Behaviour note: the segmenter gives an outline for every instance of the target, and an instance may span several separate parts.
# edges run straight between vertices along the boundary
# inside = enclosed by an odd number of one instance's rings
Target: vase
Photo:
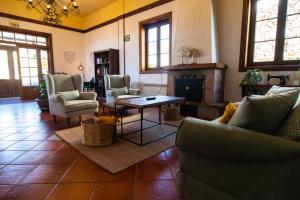
[[[191,59],[192,57],[192,63],[190,64],[197,64],[197,57],[192,56]]]
[[[182,66],[184,63],[184,58],[185,57],[181,56],[181,62]]]

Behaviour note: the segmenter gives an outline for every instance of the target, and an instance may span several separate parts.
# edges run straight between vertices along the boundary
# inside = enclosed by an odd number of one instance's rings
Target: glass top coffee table
[[[161,134],[161,136],[155,138],[149,141],[145,142],[143,136],[143,132],[147,129],[153,128],[154,127],[163,125],[177,127],[177,126],[169,124],[163,123],[162,122],[161,116],[162,106],[164,105],[177,104],[181,103],[185,101],[185,99],[181,97],[163,96],[155,96],[155,99],[147,100],[147,97],[134,98],[128,99],[124,99],[116,100],[115,103],[115,116],[117,117],[118,112],[117,109],[118,106],[123,106],[129,108],[135,108],[139,109],[140,113],[140,119],[124,123],[123,122],[123,116],[122,112],[120,112],[121,122],[116,126],[120,126],[120,133],[117,133],[120,137],[128,141],[137,145],[142,146],[152,143],[158,140],[166,137],[170,135],[175,133],[177,131],[174,131],[168,134]],[[144,118],[144,109],[146,108],[150,108],[153,107],[158,107],[158,122],[157,122],[147,119]],[[139,121],[139,129],[130,132],[124,133],[124,127],[122,127],[126,124],[135,123]],[[127,137],[128,135],[133,134],[137,134],[135,133],[140,133],[140,137],[138,142]],[[153,124],[153,125],[146,127],[143,126],[143,121],[147,121]]]

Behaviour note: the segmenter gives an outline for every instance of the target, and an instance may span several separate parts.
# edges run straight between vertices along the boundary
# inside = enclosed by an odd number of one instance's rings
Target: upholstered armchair
[[[130,88],[130,76],[128,75],[105,75],[104,79],[105,83],[106,99],[107,103],[111,103],[118,99],[134,98],[139,97],[141,93],[139,89],[134,89]]]
[[[96,99],[97,95],[93,92],[82,92],[83,88],[83,83],[82,79],[80,75],[64,75],[60,74],[56,75],[46,74],[45,77],[47,88],[49,102],[50,114],[53,115],[54,120],[56,123],[56,116],[59,116],[67,118],[68,126],[70,126],[70,118],[76,116],[80,116],[84,114],[90,114],[94,113],[98,111],[98,102]]]

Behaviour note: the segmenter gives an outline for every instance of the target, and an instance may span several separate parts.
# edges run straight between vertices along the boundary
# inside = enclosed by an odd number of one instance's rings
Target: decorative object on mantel
[[[199,49],[193,48],[191,48],[190,51],[190,56],[192,59],[192,64],[196,64],[197,62],[197,58],[200,57],[201,54]]]
[[[62,22],[60,18],[64,17],[68,17],[70,13],[73,13],[80,14],[80,11],[78,6],[76,0],[68,0],[70,1],[62,0],[20,0],[22,1],[26,1],[27,3],[27,9],[29,10],[34,9],[38,11],[42,16],[41,21],[45,23],[62,24]]]
[[[190,49],[186,47],[182,47],[178,49],[177,54],[178,57],[181,57],[181,64],[184,64],[184,58],[186,58],[190,56]]]
[[[251,70],[247,70],[243,79],[240,85],[242,87],[246,90],[244,91],[248,91],[249,94],[245,94],[248,95],[246,96],[254,94],[258,94],[258,92],[255,87],[255,85],[259,84],[262,80],[263,77],[262,72],[260,69],[249,69]]]
[[[269,81],[272,79],[279,79],[280,81],[279,85],[285,86],[290,79],[290,75],[289,74],[287,75],[283,75],[273,76],[269,74],[268,73],[268,77],[267,79],[269,84]]]

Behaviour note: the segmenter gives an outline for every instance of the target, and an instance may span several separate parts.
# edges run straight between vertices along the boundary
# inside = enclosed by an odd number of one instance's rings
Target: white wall
[[[19,21],[20,28],[30,30],[43,32],[52,34],[54,64],[54,68],[56,72],[64,72],[72,74],[80,73],[77,68],[80,63],[85,63],[85,59],[84,55],[85,49],[84,45],[83,34],[72,31],[65,30],[37,24],[27,22]],[[75,58],[72,63],[68,63],[64,58],[64,51],[70,51],[75,52]],[[0,25],[8,26],[10,19],[6,18],[0,17]]]
[[[171,2],[125,19],[125,34],[130,35],[131,39],[130,41],[125,43],[125,50],[126,74],[131,75],[133,84],[135,87],[139,87],[140,82],[148,84],[167,84],[167,74],[139,74],[139,22],[165,13],[172,12],[172,54],[172,64],[179,64],[182,60],[176,56],[177,49],[183,46],[192,47],[201,49],[202,55],[198,61],[204,63],[212,62],[215,48],[211,48],[214,44],[211,42],[212,34],[212,23],[211,19],[212,11],[212,7],[211,0],[204,0],[200,1],[192,0],[176,0]],[[124,74],[123,65],[123,55],[124,51],[123,40],[123,22],[121,19],[120,21],[95,30],[85,34],[84,39],[86,50],[85,56],[87,68],[89,69],[86,73],[89,79],[93,77],[93,52],[110,48],[119,48],[120,52],[120,72]]]

